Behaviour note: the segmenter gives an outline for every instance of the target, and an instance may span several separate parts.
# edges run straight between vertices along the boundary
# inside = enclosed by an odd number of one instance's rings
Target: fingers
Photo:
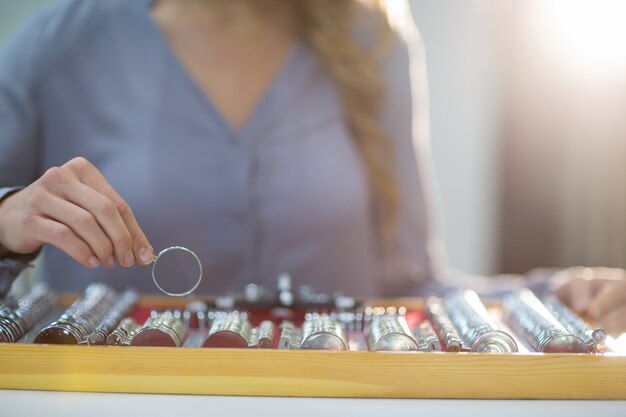
[[[626,305],[626,280],[608,280],[600,292],[592,299],[588,308],[587,313],[591,319],[596,320],[606,316],[612,315],[614,310],[619,310],[622,306]],[[626,316],[621,319],[626,322]]]
[[[133,253],[133,241],[131,235],[114,203],[105,196],[85,185],[77,181],[76,185],[72,187],[67,187],[64,193],[64,198],[70,201],[92,215],[106,235],[105,238],[112,251],[109,255],[114,252],[116,258],[122,266],[131,266],[135,261]],[[106,266],[110,266],[108,261]]]
[[[556,293],[558,298],[575,311],[579,313],[586,311],[590,304],[593,296],[594,288],[593,280],[589,280],[580,278],[574,278],[557,289]]]
[[[572,268],[560,272],[571,278],[556,290],[557,296],[579,314],[585,315],[595,322],[601,325],[608,331],[612,333],[619,332],[626,330],[626,284],[625,273],[623,269],[607,268]]]
[[[598,268],[576,267],[572,267],[558,272],[555,276],[557,282],[562,283],[556,291],[556,295],[566,304],[578,313],[583,313],[588,309],[592,300],[596,295],[604,286],[607,280],[605,279],[598,279]],[[602,268],[602,277],[606,277],[606,270],[609,268]]]
[[[626,278],[625,271],[624,269],[618,268],[594,267],[592,269],[594,278],[598,278],[606,280],[622,280]]]
[[[32,253],[44,243],[53,244],[86,266],[94,267],[101,263],[113,267],[116,259],[122,266],[130,266],[137,260],[146,265],[151,263],[153,258],[152,249],[129,207],[92,164],[83,158],[76,158],[61,167],[52,167],[37,181],[3,202],[0,220],[2,224],[0,239],[3,247],[17,253]]]
[[[609,333],[613,335],[618,335],[623,332],[626,332],[626,304],[620,307],[615,309],[605,316],[598,320],[597,319],[597,324],[603,328]]]
[[[62,168],[52,168],[42,177],[45,186],[34,192],[31,205],[43,214],[48,215],[71,228],[76,233],[85,238],[89,237],[93,240],[87,240],[106,266],[110,267],[114,266],[116,257],[122,266],[130,266],[135,262],[132,253],[132,238],[115,206],[108,198],[82,183],[77,178],[74,173]],[[82,210],[73,209],[59,203],[53,197],[66,201],[71,206],[76,206]],[[98,236],[95,235],[94,228],[91,219],[97,222],[97,227],[104,232]],[[70,212],[62,212],[63,208]],[[50,212],[53,207],[55,212]],[[103,255],[104,251],[109,252]]]
[[[41,243],[49,243],[57,247],[69,255],[78,262],[89,268],[95,268],[100,265],[98,259],[94,254],[86,243],[81,239],[67,226],[56,221],[39,216],[32,216],[28,219],[31,223],[31,231],[37,236]]]
[[[128,205],[107,181],[101,173],[89,162],[83,158],[76,158],[66,164],[67,168],[71,170],[76,176],[80,182],[106,197],[115,209],[128,233],[131,243],[129,247],[126,240],[118,234],[112,238],[115,246],[118,238],[121,248],[118,252],[116,245],[116,253],[122,251],[118,255],[118,260],[122,260],[126,265],[131,264],[136,260],[145,265],[151,263],[153,254],[152,248],[137,221],[132,211]],[[104,212],[104,216],[112,220],[106,213],[112,210],[108,202],[99,201],[100,209]],[[82,198],[80,205],[87,204],[90,202]],[[120,226],[114,225],[111,230],[118,231]],[[105,225],[105,230],[110,230]]]
[[[45,198],[39,199],[37,204],[41,204],[45,201],[42,207],[37,207],[42,215],[66,225],[80,238],[87,244],[103,265],[112,268],[115,264],[115,259],[113,253],[113,246],[109,238],[102,229],[96,218],[92,215],[90,211],[86,210],[81,207],[54,195],[51,194]]]

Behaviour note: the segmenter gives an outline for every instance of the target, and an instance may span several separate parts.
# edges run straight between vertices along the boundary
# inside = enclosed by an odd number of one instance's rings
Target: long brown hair
[[[400,198],[394,172],[394,151],[392,142],[380,125],[380,110],[385,91],[379,68],[379,62],[393,33],[385,12],[384,4],[380,1],[371,1],[366,4],[358,0],[300,0],[298,4],[303,37],[313,48],[336,83],[342,99],[347,123],[366,170],[374,219],[376,223],[381,249],[386,248],[394,234],[396,225]],[[366,13],[372,17],[373,27],[369,30],[376,31],[378,42],[370,49],[366,49],[354,39],[352,25],[355,14],[358,8],[369,8]]]

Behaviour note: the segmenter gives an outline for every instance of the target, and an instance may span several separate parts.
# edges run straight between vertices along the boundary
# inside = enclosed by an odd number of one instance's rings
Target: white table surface
[[[144,416],[148,417],[209,416],[229,417],[234,416],[248,416],[252,417],[269,416],[275,417],[284,416],[297,417],[370,416],[393,417],[398,416],[433,417],[446,416],[463,417],[467,416],[494,417],[626,417],[626,401],[550,401],[528,400],[423,400],[300,398],[265,397],[236,397],[181,395],[118,394],[0,390],[0,417],[33,416],[62,417],[81,416],[95,417],[100,416]]]

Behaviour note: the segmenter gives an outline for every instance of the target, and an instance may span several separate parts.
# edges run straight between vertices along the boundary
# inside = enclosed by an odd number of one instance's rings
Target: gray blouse
[[[50,167],[61,165],[77,155],[91,160],[120,194],[127,200],[156,252],[171,245],[184,245],[200,255],[205,272],[199,293],[223,293],[239,289],[250,282],[273,286],[279,273],[288,272],[296,285],[309,284],[316,290],[366,296],[415,294],[429,284],[433,268],[429,253],[430,233],[422,171],[429,162],[422,153],[427,135],[424,62],[421,53],[411,62],[408,55],[422,52],[417,37],[397,39],[380,67],[387,91],[380,122],[392,138],[397,154],[396,171],[403,202],[392,254],[383,258],[377,248],[364,168],[348,130],[335,86],[306,43],[297,43],[244,128],[238,130],[229,125],[176,58],[149,12],[150,0],[70,0],[35,17],[12,41],[0,56],[0,187],[28,185]],[[91,281],[106,281],[119,288],[130,284],[145,292],[156,292],[148,267],[86,269],[54,247],[44,249],[44,278],[59,290],[78,291]],[[370,43],[366,11],[359,11],[354,31],[357,42]]]

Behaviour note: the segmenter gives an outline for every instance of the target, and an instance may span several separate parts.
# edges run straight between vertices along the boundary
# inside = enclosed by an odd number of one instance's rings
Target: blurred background
[[[626,267],[626,60],[626,0],[410,0],[411,12],[425,42],[429,77],[432,151],[439,185],[439,212],[442,236],[447,248],[451,266],[468,272],[489,275],[499,273],[522,273],[536,266],[557,267],[577,265]],[[17,28],[34,12],[60,0],[0,0],[0,49]]]
[[[452,266],[474,273],[523,273],[534,267],[563,267],[575,265],[626,267],[626,24],[626,2],[619,0],[415,0],[410,2],[414,19],[423,36],[426,47],[429,72],[433,155],[440,186],[443,233]]]

